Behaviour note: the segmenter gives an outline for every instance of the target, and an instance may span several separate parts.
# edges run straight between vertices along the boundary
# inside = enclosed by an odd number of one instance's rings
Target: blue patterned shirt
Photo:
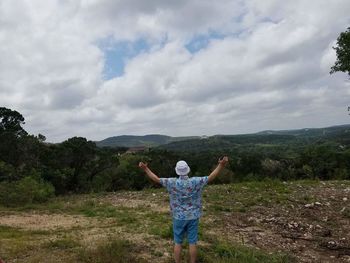
[[[183,220],[190,220],[199,218],[201,215],[202,206],[201,201],[201,196],[203,188],[208,182],[208,176],[202,177],[195,177],[181,176],[178,178],[160,178],[160,183],[166,188],[169,193],[170,197],[170,207],[172,214],[173,218]]]

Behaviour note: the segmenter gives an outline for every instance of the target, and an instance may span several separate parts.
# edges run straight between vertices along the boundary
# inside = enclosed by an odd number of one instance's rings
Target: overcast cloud
[[[125,0],[58,0],[54,1],[36,0],[0,0],[0,105],[19,111],[26,119],[25,129],[32,134],[42,133],[52,142],[59,142],[73,136],[82,136],[92,140],[100,140],[110,136],[125,134],[144,134],[157,133],[175,136],[249,133],[269,129],[283,129],[326,126],[350,123],[347,108],[350,104],[350,83],[346,74],[338,73],[329,76],[330,67],[334,64],[335,54],[332,48],[339,34],[350,26],[350,2],[346,0],[289,1],[267,0],[224,0],[220,1],[204,0],[151,0],[147,1]]]

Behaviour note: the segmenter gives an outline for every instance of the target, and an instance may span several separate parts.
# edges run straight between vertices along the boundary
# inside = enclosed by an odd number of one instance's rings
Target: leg
[[[174,258],[176,263],[180,263],[181,261],[181,252],[183,239],[184,231],[184,226],[185,222],[186,221],[182,220],[173,219],[173,225],[174,241],[175,245],[174,246]]]
[[[196,263],[197,255],[197,245],[195,244],[189,244],[190,261],[192,263]]]
[[[174,258],[176,263],[180,263],[181,261],[181,252],[182,248],[181,244],[175,244],[174,247]]]
[[[188,226],[188,239],[189,245],[190,261],[191,263],[195,263],[197,259],[197,244],[196,246],[198,239],[198,229],[199,219],[194,219],[196,220],[190,220]]]

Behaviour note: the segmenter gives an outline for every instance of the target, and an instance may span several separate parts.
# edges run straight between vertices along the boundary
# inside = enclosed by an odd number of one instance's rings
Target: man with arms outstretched
[[[177,162],[175,170],[179,178],[160,178],[150,170],[146,163],[140,162],[139,167],[144,170],[150,179],[156,183],[160,184],[167,188],[170,196],[170,208],[173,216],[174,248],[174,256],[176,263],[180,263],[181,259],[181,251],[184,235],[187,234],[191,263],[195,263],[197,256],[197,249],[196,244],[198,240],[198,225],[202,210],[201,197],[203,187],[214,179],[218,175],[228,162],[228,157],[226,156],[218,160],[218,165],[209,176],[199,177],[188,177],[190,169],[186,162],[182,161]]]

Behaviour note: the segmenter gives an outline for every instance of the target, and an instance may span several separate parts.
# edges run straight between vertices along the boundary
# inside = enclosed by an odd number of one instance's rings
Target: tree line
[[[201,176],[208,175],[215,166],[219,157],[225,154],[229,156],[230,162],[223,174],[215,183],[231,183],[249,180],[278,179],[282,180],[309,179],[350,179],[350,151],[347,145],[338,146],[330,141],[321,143],[313,143],[302,147],[298,144],[294,147],[291,142],[282,147],[268,147],[263,150],[260,146],[251,144],[229,149],[222,150],[190,152],[185,150],[175,152],[160,148],[153,148],[146,152],[134,154],[126,154],[127,148],[98,148],[94,142],[82,137],[72,137],[60,143],[47,143],[44,135],[31,135],[23,129],[24,117],[18,112],[1,106],[0,111],[0,205],[17,205],[26,203],[43,202],[55,195],[63,195],[73,193],[82,193],[124,190],[139,190],[150,187],[157,187],[150,182],[139,169],[137,165],[140,160],[146,161],[161,177],[169,177],[176,176],[174,169],[176,162],[181,159],[187,160],[191,167],[191,176]]]

